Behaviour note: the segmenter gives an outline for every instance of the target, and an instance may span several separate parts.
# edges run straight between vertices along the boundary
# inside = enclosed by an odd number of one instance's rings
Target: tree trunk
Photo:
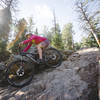
[[[86,20],[89,25],[90,28],[93,35],[96,40],[96,41],[100,48],[100,41],[97,36],[89,20],[87,16],[86,17],[86,12],[85,12],[82,4],[81,2],[81,6],[79,8],[81,11],[85,20]]]

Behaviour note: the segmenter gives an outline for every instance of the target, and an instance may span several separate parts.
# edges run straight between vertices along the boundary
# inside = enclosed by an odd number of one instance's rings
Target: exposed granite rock
[[[68,60],[63,62],[62,65],[57,68],[53,69],[47,69],[41,72],[42,73],[37,73],[30,84],[22,88],[15,88],[9,85],[4,87],[0,87],[0,100],[98,100],[98,79],[98,63],[96,59],[97,55],[99,51],[97,48],[90,48],[92,49],[88,49],[81,51],[81,50],[72,54],[73,55],[69,56]],[[38,67],[37,65],[36,67]]]

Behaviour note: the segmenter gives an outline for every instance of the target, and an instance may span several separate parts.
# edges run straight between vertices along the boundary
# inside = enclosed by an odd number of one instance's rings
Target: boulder
[[[0,100],[98,100],[98,79],[98,63],[96,59],[99,51],[99,49],[95,48],[97,49],[90,48],[92,49],[87,49],[82,52],[81,50],[74,53],[65,61],[62,64],[62,65],[54,69],[48,69],[36,74],[30,84],[22,88],[15,88],[9,85],[4,88],[1,87],[0,90]]]
[[[63,59],[63,60],[67,60],[69,56],[73,53],[75,52],[72,50],[63,50],[65,51],[60,51],[62,55]]]

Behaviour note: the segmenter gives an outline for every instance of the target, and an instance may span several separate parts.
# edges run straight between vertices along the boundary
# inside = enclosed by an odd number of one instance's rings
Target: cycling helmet
[[[30,32],[26,32],[25,35],[26,38],[28,35],[32,35],[32,33]]]

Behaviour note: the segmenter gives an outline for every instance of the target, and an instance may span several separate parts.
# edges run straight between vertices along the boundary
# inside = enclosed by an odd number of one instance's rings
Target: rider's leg
[[[45,41],[44,41],[37,45],[37,47],[39,55],[39,59],[42,59],[42,50],[43,50],[48,47],[49,43],[49,41],[47,40]]]
[[[42,59],[42,45],[40,44],[38,44],[37,47],[39,55],[39,59]]]

